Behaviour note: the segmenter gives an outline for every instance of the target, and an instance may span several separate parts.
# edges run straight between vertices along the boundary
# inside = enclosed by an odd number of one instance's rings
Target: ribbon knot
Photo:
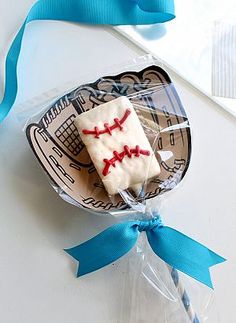
[[[163,227],[163,223],[160,217],[156,217],[150,220],[139,221],[138,227],[138,231],[140,232],[145,231],[149,231],[153,229],[158,228],[156,229]]]

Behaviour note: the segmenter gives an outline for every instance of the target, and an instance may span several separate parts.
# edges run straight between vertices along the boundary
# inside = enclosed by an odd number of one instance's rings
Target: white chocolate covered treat
[[[93,109],[79,115],[75,120],[75,124],[99,175],[107,191],[111,196],[121,191],[143,183],[149,179],[159,175],[160,171],[160,167],[135,111],[132,104],[127,97],[122,96],[107,103],[100,105]]]

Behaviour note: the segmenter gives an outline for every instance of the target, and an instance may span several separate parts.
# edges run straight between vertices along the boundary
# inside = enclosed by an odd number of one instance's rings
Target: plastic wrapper
[[[121,67],[117,66],[109,68],[110,72],[100,71],[100,77],[96,80],[94,76],[85,77],[86,81],[70,89],[65,85],[64,91],[56,97],[44,95],[47,99],[45,103],[38,99],[34,107],[31,103],[25,104],[25,110],[19,114],[19,118],[24,120],[28,115],[34,115],[27,122],[25,129],[28,141],[34,153],[47,175],[53,188],[66,201],[101,216],[113,216],[118,222],[126,220],[142,220],[151,219],[155,214],[159,214],[164,200],[168,200],[167,192],[173,190],[183,179],[188,169],[191,155],[191,134],[189,122],[179,97],[170,78],[160,65],[149,56],[145,56],[125,64]],[[161,169],[160,175],[144,182],[138,190],[133,189],[119,190],[119,194],[112,196],[108,195],[83,143],[74,122],[75,118],[80,114],[119,97],[124,95],[131,101]],[[149,323],[156,322],[165,323],[206,322],[212,295],[211,291],[207,288],[169,266],[152,252],[143,232],[136,245],[127,257],[126,268],[126,274],[121,282],[120,317],[116,318],[115,322],[142,322]],[[38,112],[41,105],[41,111],[35,115],[36,107]],[[96,274],[94,278],[96,284]]]

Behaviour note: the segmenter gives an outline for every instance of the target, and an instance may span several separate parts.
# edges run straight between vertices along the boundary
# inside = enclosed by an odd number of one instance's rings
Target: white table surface
[[[106,323],[117,322],[119,300],[116,291],[119,287],[119,275],[115,276],[120,265],[108,267],[94,274],[76,280],[74,276],[74,266],[70,258],[65,255],[62,249],[85,240],[110,224],[113,220],[94,216],[82,211],[61,200],[49,185],[43,172],[34,157],[21,130],[22,126],[17,120],[17,108],[0,127],[0,256],[0,304],[1,322],[6,323],[92,323]],[[182,184],[168,199],[163,208],[163,216],[166,222],[205,244],[228,259],[227,263],[213,268],[211,272],[215,286],[215,298],[214,305],[209,313],[209,323],[235,323],[236,255],[234,246],[236,242],[236,203],[235,194],[236,172],[236,119],[216,107],[213,103],[202,97],[173,75],[172,78],[186,110],[193,128],[193,152],[190,169]],[[55,22],[33,23],[28,27],[19,64],[19,93],[17,101],[21,102],[70,80],[71,76],[79,75],[138,56],[141,52],[108,28],[95,28]],[[24,17],[32,1],[0,0],[0,56],[1,62],[14,32]]]
[[[236,100],[227,98],[217,97],[212,95],[212,78],[217,76],[212,76],[212,65],[214,54],[213,48],[216,44],[213,38],[215,22],[222,22],[234,25],[236,21],[236,4],[235,0],[225,0],[222,7],[222,0],[175,0],[175,11],[177,19],[168,22],[161,25],[143,26],[118,26],[117,29],[134,42],[139,44],[140,47],[149,52],[163,62],[173,70],[178,72],[183,78],[199,89],[213,100],[235,116],[236,116]],[[227,45],[225,43],[224,59],[231,64],[233,70],[233,62],[229,55],[226,54]]]

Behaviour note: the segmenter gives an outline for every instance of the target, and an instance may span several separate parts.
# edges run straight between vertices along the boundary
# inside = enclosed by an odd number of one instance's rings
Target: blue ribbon
[[[77,277],[90,273],[112,263],[130,251],[134,246],[139,236],[140,232],[145,231],[150,245],[155,254],[171,266],[195,279],[213,289],[209,268],[226,260],[196,241],[172,228],[163,225],[159,217],[156,217],[148,221],[131,221],[115,224],[91,239],[78,246],[64,250],[79,262]]]
[[[37,20],[62,20],[72,22],[95,24],[126,25],[146,24],[161,23],[170,20],[174,18],[174,0],[38,0],[30,11],[24,23],[15,38],[10,48],[6,58],[5,91],[0,107],[0,123],[5,119],[15,101],[17,93],[17,73],[16,73],[18,58],[20,53],[23,35],[27,24],[32,21]]]

